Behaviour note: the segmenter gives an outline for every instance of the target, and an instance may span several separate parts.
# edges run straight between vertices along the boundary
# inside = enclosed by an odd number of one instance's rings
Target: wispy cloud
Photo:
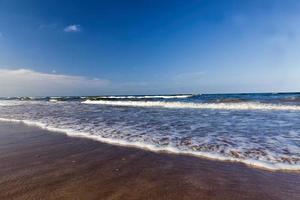
[[[0,69],[0,96],[36,96],[59,95],[75,95],[81,94],[85,95],[90,94],[96,94],[100,92],[111,84],[109,80],[94,78],[89,78],[81,76],[76,76],[59,74],[55,73],[42,73],[27,69],[18,69],[14,70],[4,69]]]
[[[74,25],[69,25],[64,28],[64,31],[67,32],[80,32],[81,30],[81,26],[76,24],[72,24]]]

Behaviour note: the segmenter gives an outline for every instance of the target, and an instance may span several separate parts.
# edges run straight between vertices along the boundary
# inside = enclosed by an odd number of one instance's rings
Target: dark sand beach
[[[273,172],[251,168],[239,163],[222,162],[203,159],[190,156],[177,155],[164,153],[155,153],[132,148],[122,147],[105,144],[87,139],[70,137],[60,133],[51,132],[34,127],[30,127],[20,123],[8,123],[0,122],[0,199],[6,200],[13,199],[124,199],[179,199],[220,199],[224,200],[245,199],[269,199],[300,200],[300,173]]]

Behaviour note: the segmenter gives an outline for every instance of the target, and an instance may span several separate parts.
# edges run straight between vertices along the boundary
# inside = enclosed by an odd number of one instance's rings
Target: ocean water
[[[265,168],[271,170],[300,170],[300,93],[281,93],[275,94],[268,93],[264,94],[220,94],[184,95],[110,96],[76,97],[13,97],[0,99],[0,120],[21,122],[47,129],[62,132],[69,135],[85,137],[114,144],[133,146],[153,151],[164,151],[181,154],[186,154],[220,160],[241,162],[254,167]]]

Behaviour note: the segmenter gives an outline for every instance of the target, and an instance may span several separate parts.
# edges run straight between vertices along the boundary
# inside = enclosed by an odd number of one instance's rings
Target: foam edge
[[[173,154],[193,156],[206,159],[212,160],[232,162],[245,164],[251,167],[271,171],[275,171],[300,172],[300,165],[294,165],[279,163],[267,163],[262,161],[251,159],[242,160],[242,159],[226,157],[218,154],[205,152],[186,151],[182,151],[172,147],[159,147],[152,145],[142,143],[138,142],[129,142],[122,140],[105,138],[100,136],[91,135],[87,133],[75,131],[70,129],[64,129],[52,127],[43,123],[26,120],[11,119],[5,118],[0,118],[0,121],[6,122],[21,123],[31,126],[38,127],[52,132],[56,132],[63,133],[71,137],[75,137],[91,139],[97,141],[104,143],[120,146],[128,147],[132,147],[153,152],[162,153],[169,153]]]

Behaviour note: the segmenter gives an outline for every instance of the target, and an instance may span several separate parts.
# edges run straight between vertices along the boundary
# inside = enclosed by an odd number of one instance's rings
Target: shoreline
[[[52,132],[35,127],[27,126],[20,123],[0,122],[0,199],[114,199],[219,199],[295,199],[300,199],[300,173],[273,172],[252,168],[240,163],[226,162],[204,159],[191,156],[152,152],[129,147],[116,146],[95,141],[84,138],[72,137],[59,133]]]
[[[73,131],[74,130],[56,128],[50,127],[42,123],[25,120],[9,119],[4,118],[0,118],[0,122],[20,123],[26,126],[30,126],[35,127],[52,132],[58,132],[66,135],[72,137],[82,138],[96,141],[101,143],[128,148],[134,148],[145,151],[150,151],[156,153],[161,153],[174,154],[180,156],[192,156],[201,159],[213,160],[217,161],[233,163],[240,163],[252,168],[264,170],[274,172],[300,173],[300,165],[292,165],[279,163],[275,165],[275,164],[266,163],[262,161],[254,160],[242,160],[238,158],[231,158],[222,156],[215,154],[202,152],[184,151],[180,151],[176,149],[172,148],[167,148],[163,147],[161,148],[150,145],[137,143],[132,143],[120,140],[101,137],[102,136],[96,136]]]

